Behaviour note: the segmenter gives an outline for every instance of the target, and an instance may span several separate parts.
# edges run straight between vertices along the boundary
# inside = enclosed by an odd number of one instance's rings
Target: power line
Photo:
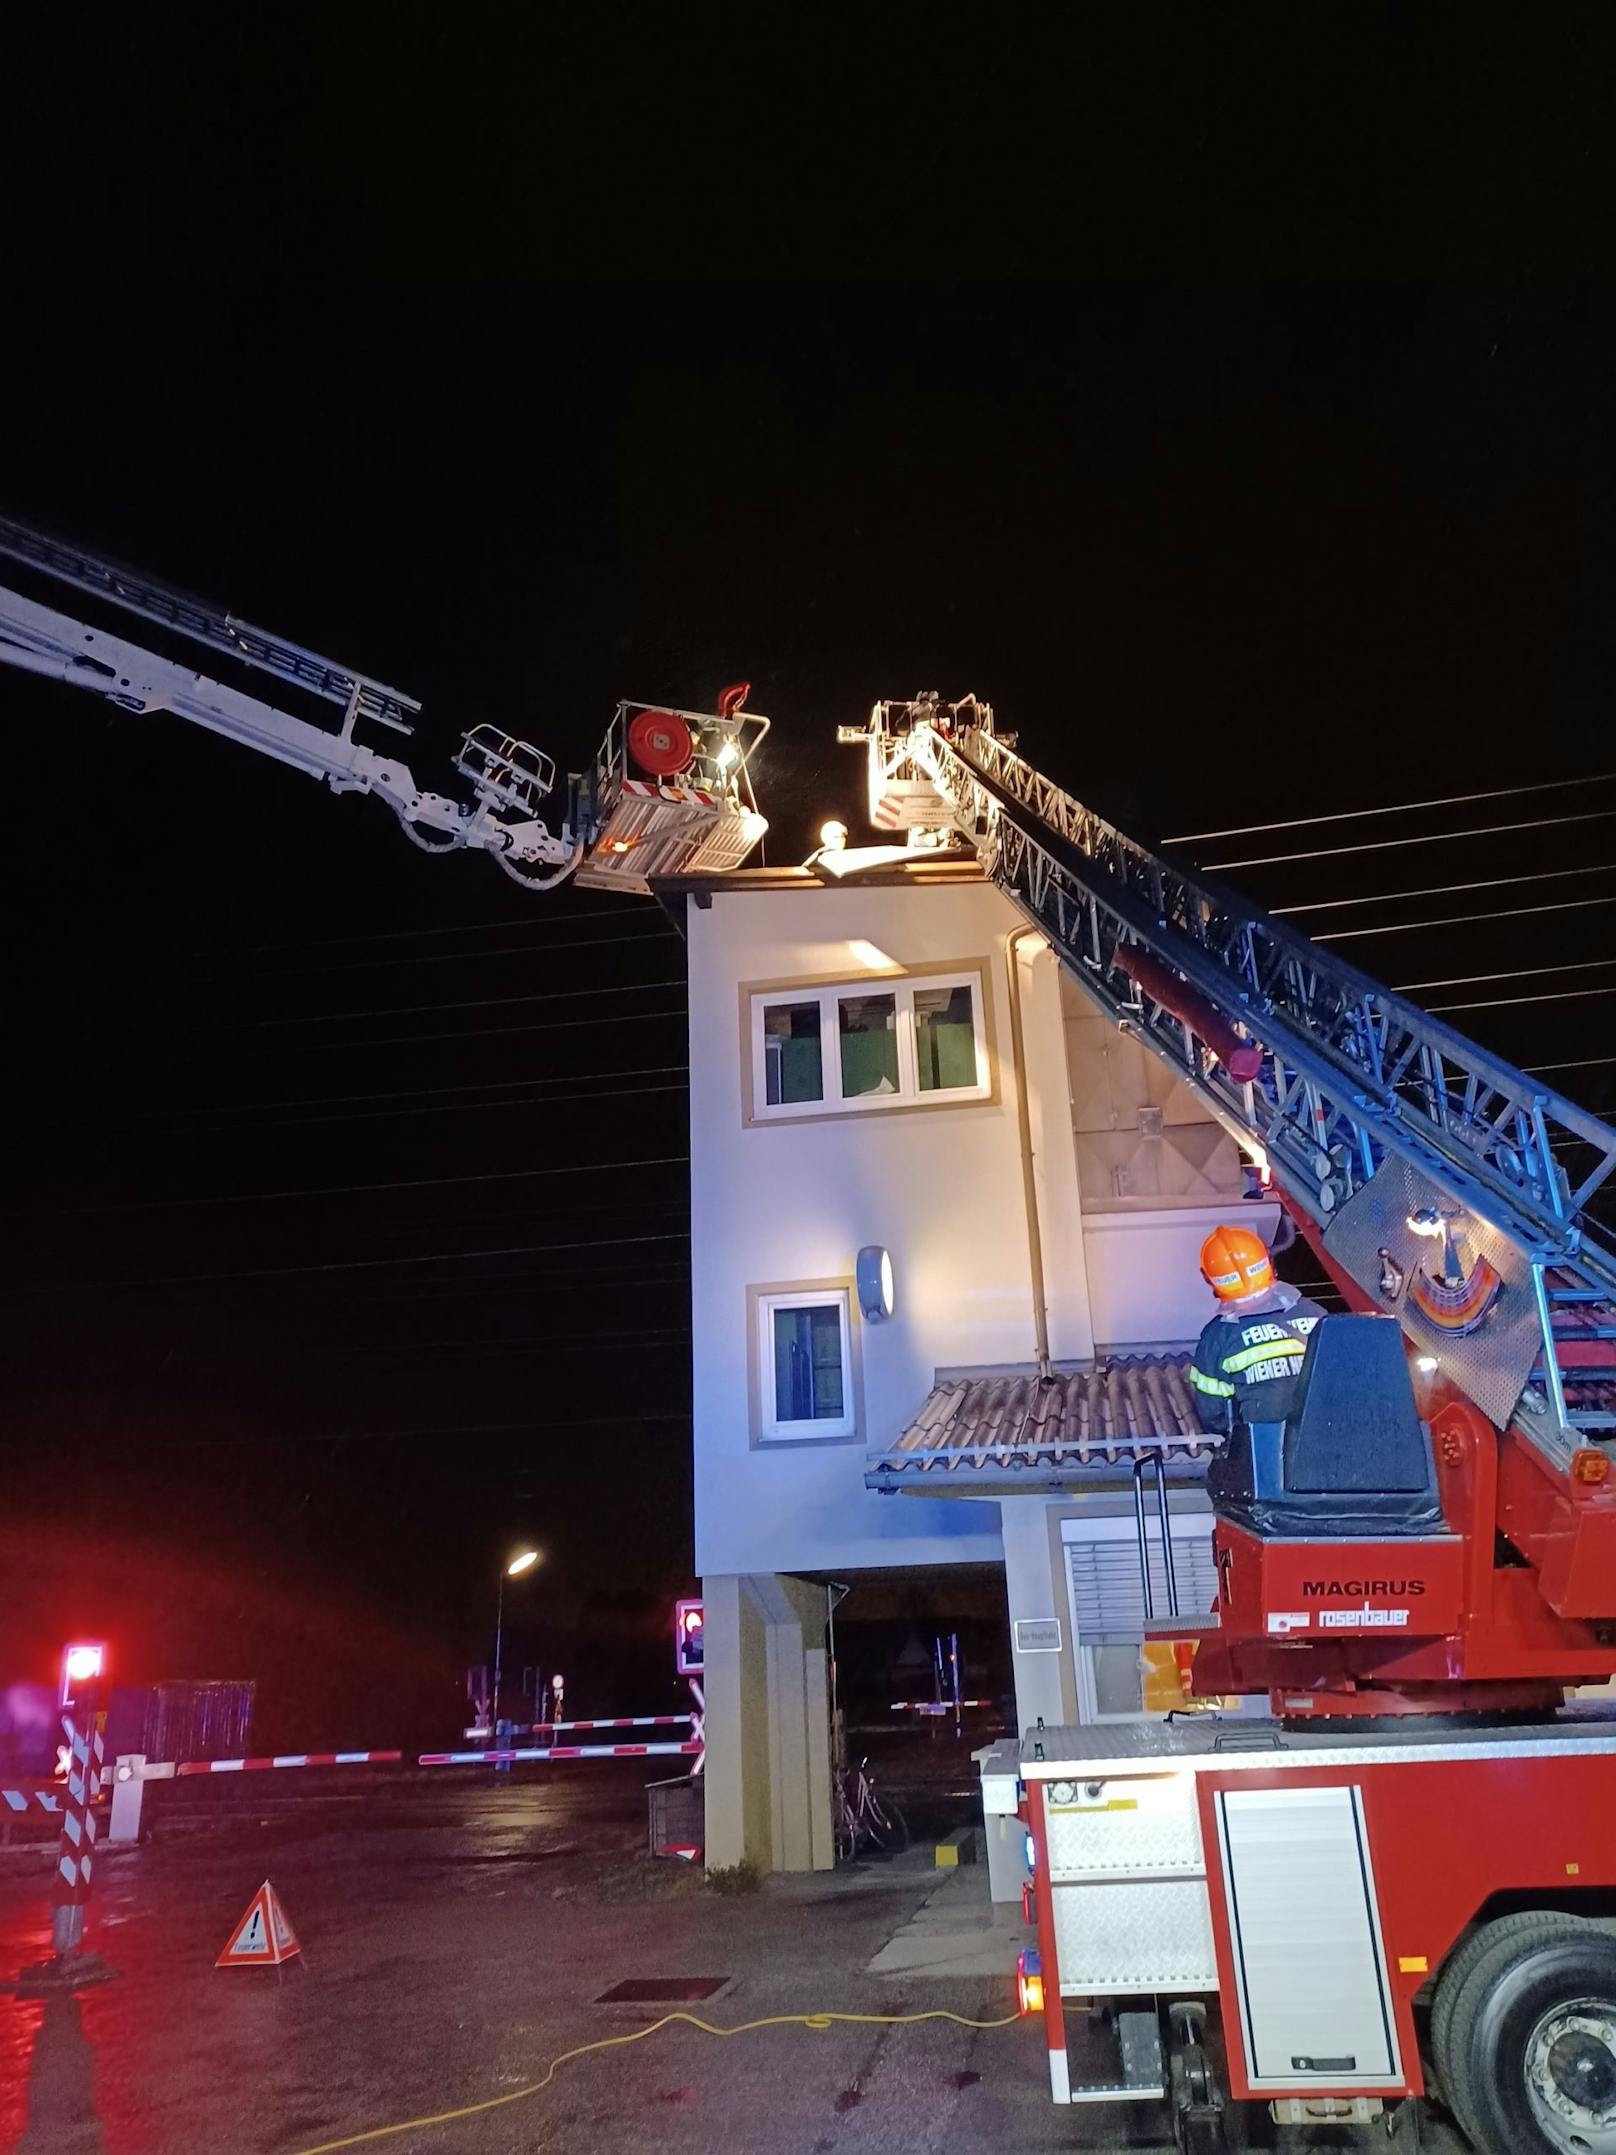
[[[130,1200],[104,1206],[72,1208],[101,1214],[139,1209],[210,1206],[311,1199],[350,1194],[360,1194],[585,1174],[688,1163],[688,1153],[635,1160],[610,1159],[523,1170],[494,1171],[445,1177],[401,1179],[357,1185],[193,1197],[154,1198]]]
[[[638,1022],[683,1020],[685,1013],[682,1008],[668,1011],[542,1022],[537,1024],[470,1029],[363,1040],[309,1043],[279,1047],[276,1053],[286,1056],[335,1051],[366,1052],[379,1048],[403,1045],[433,1044],[586,1028],[593,1029]],[[262,1052],[243,1049],[240,1054]]]
[[[507,946],[499,949],[450,952],[419,957],[393,957],[333,965],[301,966],[229,974],[232,980],[268,981],[289,980],[402,966],[421,967],[451,963],[463,965],[518,956],[546,959],[564,950],[606,950],[627,944],[654,940],[662,943],[682,941],[670,923],[662,928],[624,935],[591,937],[568,943]]]
[[[1540,828],[1559,827],[1616,817],[1616,810],[1605,810],[1441,833],[1410,835],[1393,839],[1209,864],[1205,873],[1227,873],[1240,869],[1342,856],[1373,851],[1399,849],[1415,845],[1452,841]]]
[[[343,1443],[389,1443],[467,1435],[524,1432],[537,1435],[557,1429],[615,1428],[639,1424],[685,1423],[690,1420],[690,1409],[636,1412],[588,1418],[545,1416],[510,1423],[446,1425],[433,1428],[352,1432],[287,1431],[277,1434],[276,1445]],[[265,1440],[258,1437],[237,1438],[149,1439],[143,1447],[216,1450],[261,1446]]]
[[[1606,996],[1616,993],[1616,987],[1595,987],[1537,995],[1426,1006],[1429,1014],[1460,1010],[1492,1009],[1553,1001]]]
[[[1616,964],[1616,957],[1571,963],[1548,963],[1520,969],[1394,985],[1392,993],[1409,994],[1423,990],[1459,985],[1480,984],[1540,976],[1558,971],[1576,971],[1598,969]]]
[[[494,1102],[461,1102],[432,1107],[365,1110],[358,1113],[276,1118],[261,1127],[303,1129],[332,1123],[350,1123],[357,1120],[395,1119],[460,1112],[509,1112],[521,1109],[624,1097],[633,1099],[660,1094],[686,1093],[689,1079],[676,1083],[547,1095],[535,1100],[506,1100]]]
[[[1524,1074],[1544,1074],[1565,1069],[1608,1066],[1616,1063],[1616,1054],[1553,1062],[1549,1064],[1522,1066]]]
[[[438,927],[377,931],[348,937],[303,939],[278,943],[261,943],[251,946],[256,953],[309,948],[344,947],[379,941],[430,938],[508,928],[568,926],[591,918],[623,918],[627,908],[644,910],[655,906],[656,901],[625,893],[615,905],[556,916],[548,920],[535,920],[520,916]],[[191,952],[187,956],[202,962],[229,956],[227,952]]]
[[[1616,872],[1616,862],[1519,875],[1472,880],[1440,886],[1433,886],[1273,908],[1275,917],[1290,918],[1322,910],[1337,910],[1431,896],[1456,894],[1475,890],[1514,886],[1526,883]]]
[[[602,1346],[619,1351],[634,1347],[663,1348],[689,1342],[692,1334],[687,1330],[633,1333],[619,1332],[523,1340],[519,1339],[464,1343],[380,1343],[356,1347],[346,1342],[338,1351],[351,1356],[404,1356],[432,1360],[469,1359],[497,1350],[502,1358],[539,1357],[550,1359],[592,1354]]]
[[[1188,844],[1366,818],[1469,803],[1600,783],[1616,779],[1616,772],[1530,784],[1417,801],[1196,833],[1165,839],[1166,844]]]
[[[1397,923],[1355,930],[1321,933],[1310,938],[1317,943],[1333,943],[1341,940],[1360,939],[1423,929],[1535,916],[1539,914],[1616,904],[1616,895],[1547,903],[1540,905]]]
[[[211,1284],[216,1282],[350,1272],[359,1270],[410,1267],[432,1263],[488,1260],[509,1256],[552,1253],[689,1240],[688,1229],[647,1235],[615,1237],[568,1243],[546,1242],[484,1250],[435,1252],[407,1256],[335,1261],[284,1267],[273,1267],[138,1280],[62,1282],[62,1290],[156,1287]]]
[[[292,1025],[310,1025],[393,1016],[511,1006],[601,996],[685,989],[682,977],[637,984],[597,985],[511,996],[409,1006],[386,1006],[379,1008],[279,1017],[245,1022],[228,1027],[185,1028],[189,1031],[233,1031],[260,1030]]]
[[[144,1115],[116,1117],[118,1126],[183,1117],[189,1119],[222,1115],[256,1113],[272,1109],[357,1104],[371,1101],[435,1097],[471,1091],[506,1091],[544,1085],[593,1083],[597,1080],[686,1072],[686,1063],[634,1067],[625,1070],[585,1073],[560,1073],[550,1076],[501,1081],[470,1081],[458,1084],[264,1102],[249,1102],[203,1107],[153,1110]],[[38,1124],[42,1128],[74,1127],[82,1118]],[[473,1102],[472,1106],[498,1104]]]

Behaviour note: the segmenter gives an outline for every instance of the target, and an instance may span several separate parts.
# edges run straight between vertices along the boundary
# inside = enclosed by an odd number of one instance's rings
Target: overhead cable
[[[1616,809],[1611,809],[1445,832],[1403,836],[1399,838],[1207,864],[1206,873],[1225,873],[1240,869],[1333,857],[1504,834],[1526,830],[1566,826],[1616,817]]]
[[[353,936],[330,938],[315,938],[252,945],[253,954],[272,951],[351,946],[376,941],[431,938],[489,930],[547,926],[569,926],[587,919],[622,918],[630,911],[643,912],[656,901],[625,893],[614,905],[572,913],[558,913],[546,919],[519,916],[437,927],[375,931]],[[201,962],[230,955],[227,951],[185,953]]]
[[[1492,1009],[1545,1002],[1607,996],[1616,993],[1616,987],[1591,987],[1567,991],[1508,998],[1427,1005],[1429,1014],[1460,1010]]]
[[[1394,985],[1392,992],[1403,994],[1458,985],[1481,984],[1525,978],[1533,978],[1557,972],[1600,969],[1616,964],[1616,957],[1570,963],[1548,962],[1525,968]]]
[[[1372,817],[1411,812],[1421,810],[1596,784],[1616,779],[1616,772],[1527,784],[1417,801],[1335,812],[1319,815],[1189,834],[1163,840],[1166,844],[1188,844]]]
[[[208,1032],[262,1030],[278,1027],[366,1020],[374,1018],[530,1004],[591,997],[651,992],[664,989],[683,993],[685,985],[682,976],[666,980],[632,984],[590,985],[518,995],[409,1006],[395,1006],[260,1019],[222,1027],[186,1028],[191,1030]]]
[[[542,1022],[528,1025],[501,1026],[379,1038],[280,1045],[275,1053],[286,1057],[326,1052],[369,1052],[378,1048],[406,1045],[429,1045],[542,1032],[549,1033],[655,1021],[684,1022],[684,1007],[671,1010]],[[263,1051],[244,1049],[234,1052],[238,1055]]]
[[[119,1126],[148,1121],[255,1113],[276,1109],[357,1104],[373,1101],[425,1098],[475,1091],[507,1091],[544,1085],[573,1084],[584,1085],[600,1080],[684,1072],[688,1066],[683,1062],[671,1065],[633,1066],[622,1071],[567,1073],[499,1081],[469,1081],[458,1084],[258,1102],[226,1103],[205,1107],[195,1105],[181,1109],[157,1109],[140,1116],[121,1116],[113,1119]],[[46,1128],[78,1127],[84,1118],[77,1116],[66,1121],[45,1122],[36,1126]]]
[[[493,1102],[456,1102],[434,1107],[363,1110],[358,1113],[276,1118],[261,1127],[303,1129],[331,1123],[346,1123],[358,1120],[394,1119],[459,1112],[505,1112],[621,1097],[636,1099],[656,1094],[685,1093],[688,1089],[688,1079],[675,1083],[607,1089],[593,1089],[582,1092],[547,1095],[536,1100],[510,1099]]]
[[[1323,910],[1335,910],[1492,888],[1511,887],[1521,884],[1616,872],[1616,862],[1515,875],[1477,879],[1455,883],[1278,907],[1271,909],[1277,918],[1290,918]]]
[[[1417,930],[1483,922],[1499,921],[1565,910],[1577,910],[1616,904],[1616,895],[1545,903],[1535,906],[1506,909],[1380,925],[1361,929],[1320,933],[1310,939],[1317,943],[1334,943],[1342,940],[1361,939]]]
[[[189,1197],[168,1197],[125,1200],[111,1205],[69,1209],[104,1213],[174,1207],[196,1207],[313,1199],[344,1195],[510,1181],[688,1164],[688,1153],[629,1160],[611,1158],[537,1168],[483,1172],[443,1177],[398,1179],[365,1184]]]
[[[82,1281],[61,1283],[65,1289],[100,1288],[132,1288],[201,1285],[238,1280],[352,1272],[361,1270],[412,1267],[426,1264],[490,1260],[508,1256],[570,1252],[600,1248],[689,1241],[687,1229],[653,1234],[603,1238],[573,1242],[544,1242],[480,1250],[439,1252],[244,1270],[116,1281]]]
[[[276,1434],[277,1448],[298,1444],[393,1442],[458,1436],[522,1432],[541,1434],[554,1429],[613,1427],[645,1423],[688,1423],[691,1410],[645,1411],[637,1409],[626,1414],[576,1418],[558,1417],[548,1412],[517,1422],[451,1425],[423,1428],[351,1432],[323,1432],[291,1427]],[[210,1436],[196,1439],[159,1439],[147,1441],[168,1449],[205,1448],[209,1450],[261,1446],[261,1437],[225,1438]]]
[[[297,966],[247,972],[230,972],[229,979],[259,981],[289,980],[402,966],[421,967],[451,963],[463,965],[515,957],[547,960],[558,953],[571,950],[604,951],[624,945],[649,941],[678,943],[682,940],[670,923],[664,927],[623,935],[597,936],[564,943],[544,943],[479,950],[440,953],[422,957],[393,957],[329,965]]]

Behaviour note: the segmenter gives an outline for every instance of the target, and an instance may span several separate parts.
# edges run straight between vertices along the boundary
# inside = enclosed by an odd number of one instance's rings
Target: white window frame
[[[858,1424],[850,1290],[844,1286],[824,1289],[788,1288],[760,1292],[755,1296],[757,1334],[755,1344],[758,1379],[758,1441],[767,1444],[841,1441],[856,1436]],[[778,1311],[833,1306],[839,1311],[843,1410],[841,1416],[782,1421],[776,1413],[774,1316]]]
[[[943,1107],[989,1099],[992,1092],[992,1070],[987,1032],[985,978],[978,968],[963,968],[956,971],[872,975],[832,983],[752,991],[750,1007],[753,1121],[792,1120],[917,1107]],[[922,1090],[919,1084],[914,1003],[916,993],[962,987],[970,992],[976,1075],[973,1085]],[[890,995],[895,999],[898,1087],[893,1093],[842,1094],[841,1060],[837,1011],[842,998]],[[820,1099],[769,1103],[764,1018],[768,1009],[816,1004],[819,1010],[822,1092]]]
[[[1109,1642],[1087,1639],[1081,1629],[1067,1550],[1072,1545],[1125,1541],[1137,1549],[1138,1527],[1133,1515],[1103,1515],[1063,1519],[1060,1524],[1061,1560],[1069,1613],[1080,1724],[1161,1720],[1160,1714],[1144,1708],[1129,1712],[1099,1712],[1092,1654]],[[1178,1544],[1210,1540],[1215,1519],[1209,1504],[1204,1508],[1170,1510],[1170,1528],[1176,1556]],[[1159,1521],[1152,1516],[1147,1528],[1152,1554],[1159,1548]],[[1181,1608],[1180,1613],[1188,1617],[1201,1613]],[[1155,1613],[1168,1614],[1164,1607]]]

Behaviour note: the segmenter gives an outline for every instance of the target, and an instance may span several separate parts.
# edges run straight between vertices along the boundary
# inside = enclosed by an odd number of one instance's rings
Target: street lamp
[[[499,1580],[496,1623],[496,1637],[491,1721],[494,1732],[498,1729],[502,1663],[503,1592],[506,1579],[521,1577],[541,1561],[541,1553],[535,1549],[527,1548],[514,1555],[502,1568]]]

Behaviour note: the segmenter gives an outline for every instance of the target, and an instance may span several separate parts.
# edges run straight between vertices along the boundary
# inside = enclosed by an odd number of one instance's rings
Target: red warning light
[[[698,1599],[686,1599],[676,1603],[675,1641],[676,1645],[676,1671],[683,1675],[699,1675],[703,1672],[704,1622],[704,1604]]]
[[[104,1672],[106,1656],[105,1642],[73,1642],[65,1646],[63,1651],[60,1693],[60,1705],[67,1706],[73,1704],[76,1687],[96,1682]]]

